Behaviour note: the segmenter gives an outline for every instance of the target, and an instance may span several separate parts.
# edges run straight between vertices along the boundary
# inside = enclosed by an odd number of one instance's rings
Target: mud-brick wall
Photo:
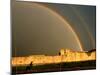
[[[37,55],[33,56],[35,55],[24,57],[13,57],[12,60],[12,66],[14,66],[18,65],[16,66],[20,65],[18,66],[22,65],[26,65],[30,64],[31,61],[33,64],[34,65],[44,64],[53,63],[68,62],[82,61],[91,60],[95,60],[96,58],[96,52],[95,51],[91,52],[82,52],[78,51],[66,50],[61,50],[60,53],[61,51],[60,55],[54,56],[49,56],[41,55]]]

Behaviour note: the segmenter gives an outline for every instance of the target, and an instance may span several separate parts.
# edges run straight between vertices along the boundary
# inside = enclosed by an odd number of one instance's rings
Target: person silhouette
[[[26,70],[31,70],[32,68],[32,61],[26,68]]]
[[[30,66],[32,66],[32,62],[31,61]]]

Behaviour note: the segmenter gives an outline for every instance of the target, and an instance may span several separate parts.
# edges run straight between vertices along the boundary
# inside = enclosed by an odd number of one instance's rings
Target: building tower
[[[65,55],[65,50],[63,49],[60,50],[60,55]]]

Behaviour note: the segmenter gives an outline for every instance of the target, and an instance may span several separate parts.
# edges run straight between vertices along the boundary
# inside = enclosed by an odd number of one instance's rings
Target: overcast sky
[[[80,42],[83,49],[84,50],[88,50],[95,49],[95,40],[96,30],[95,32],[96,26],[96,10],[95,6],[86,6],[74,5],[60,4],[42,3],[24,2],[17,2],[13,1],[12,4],[12,15],[12,54],[14,56],[25,56],[33,54],[40,54],[53,55],[57,55],[60,49],[64,48],[65,49],[79,50],[81,49],[79,43]],[[70,28],[70,27],[73,29],[72,31]],[[76,40],[78,39],[79,41]]]

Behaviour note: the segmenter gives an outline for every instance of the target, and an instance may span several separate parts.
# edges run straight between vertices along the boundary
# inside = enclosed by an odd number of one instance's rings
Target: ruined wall
[[[91,60],[96,60],[96,51],[90,52],[83,52],[77,51],[67,50],[69,49],[65,50],[64,49],[60,50],[60,55],[55,56],[51,56],[39,55],[35,55],[24,57],[13,57],[12,60],[12,66],[16,66],[17,64],[17,66],[30,64],[31,61],[33,64],[34,65],[38,65],[52,63],[68,62],[82,61]]]
[[[96,51],[90,51],[92,52],[86,51],[75,51],[68,49],[61,49],[60,52],[61,56],[66,56],[67,60],[66,59],[67,63],[69,60],[69,62],[74,61],[82,61],[91,60],[95,60],[96,58]]]

